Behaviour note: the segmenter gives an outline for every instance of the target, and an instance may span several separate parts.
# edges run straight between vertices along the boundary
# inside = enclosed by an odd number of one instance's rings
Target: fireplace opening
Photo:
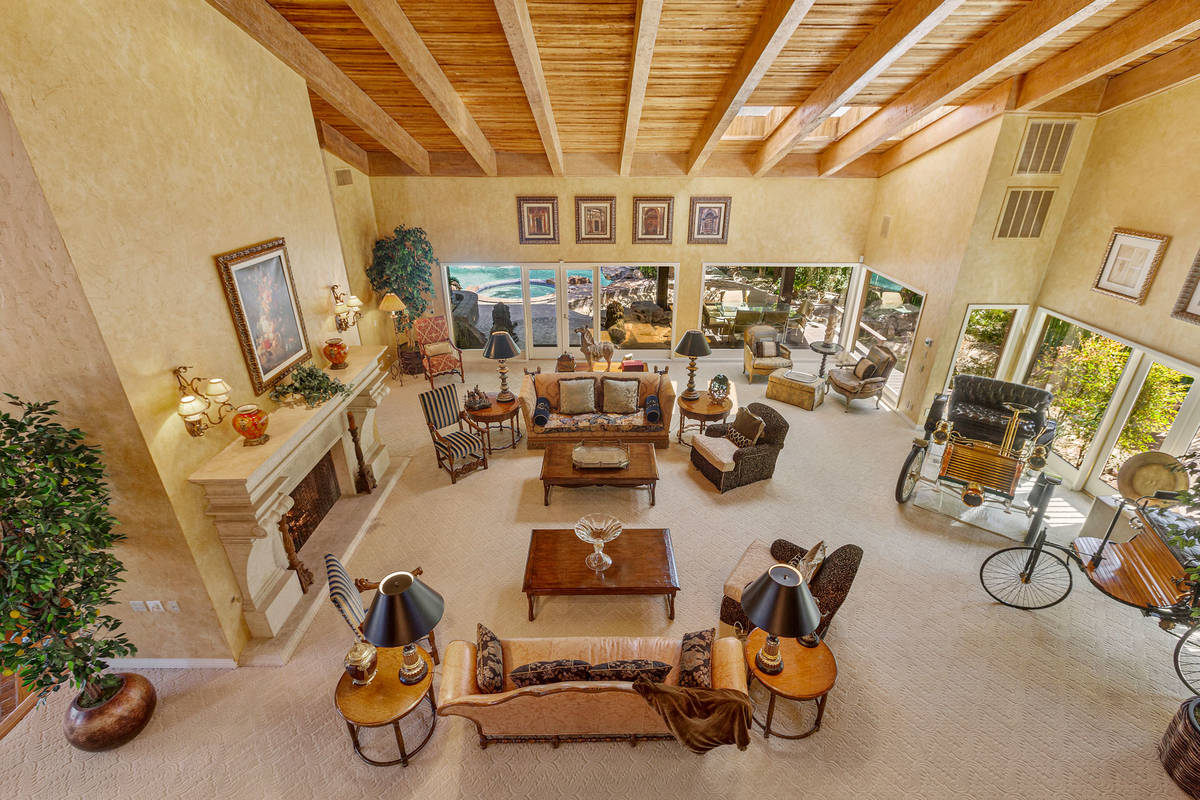
[[[331,451],[326,453],[292,491],[293,507],[282,516],[279,524],[290,568],[296,571],[302,589],[306,593],[313,580],[311,571],[307,569],[299,557],[301,549],[341,495]]]

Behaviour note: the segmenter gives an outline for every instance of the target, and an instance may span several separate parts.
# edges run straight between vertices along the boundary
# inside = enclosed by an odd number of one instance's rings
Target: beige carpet
[[[497,745],[481,752],[469,721],[442,717],[429,745],[408,767],[372,768],[355,759],[343,724],[332,708],[332,690],[351,636],[332,608],[324,605],[292,662],[283,668],[146,672],[159,688],[160,707],[142,736],[118,752],[88,755],[70,749],[59,732],[67,695],[62,691],[0,743],[2,797],[331,798],[335,797],[646,798],[797,796],[820,798],[1150,798],[1183,797],[1154,757],[1154,746],[1185,692],[1170,667],[1173,640],[1135,612],[1104,598],[1075,572],[1075,592],[1057,608],[1029,614],[991,604],[976,578],[982,558],[1008,541],[918,508],[897,508],[891,493],[912,432],[897,416],[862,402],[845,415],[838,397],[812,413],[775,403],[793,425],[774,479],[719,496],[688,463],[686,447],[660,451],[658,505],[649,509],[645,492],[611,489],[557,490],[550,507],[543,507],[538,454],[521,449],[495,455],[490,469],[452,485],[435,463],[415,398],[423,384],[410,378],[385,401],[380,424],[394,451],[415,457],[350,565],[352,574],[377,577],[390,569],[422,565],[427,582],[446,596],[446,615],[437,633],[444,641],[473,636],[477,620],[505,636],[611,634],[674,635],[715,624],[723,579],[753,537],[861,543],[867,553],[857,580],[828,637],[840,669],[821,732],[800,742],[755,737],[746,753],[724,748],[698,758],[670,742],[638,745]],[[520,588],[529,528],[566,525],[594,509],[614,513],[631,525],[671,527],[682,583],[672,624],[659,598],[551,598],[531,624]],[[764,382],[748,388],[737,364],[725,364],[744,403],[763,398]],[[363,734],[368,752],[391,758],[390,732],[384,729]],[[469,378],[490,387],[495,378],[479,367]],[[702,377],[717,370],[710,358]]]

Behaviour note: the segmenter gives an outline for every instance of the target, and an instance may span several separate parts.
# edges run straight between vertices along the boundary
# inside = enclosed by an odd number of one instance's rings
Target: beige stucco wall
[[[200,439],[190,439],[173,411],[177,396],[170,370],[179,363],[193,365],[196,376],[222,375],[232,384],[235,403],[253,400],[249,380],[213,258],[216,254],[279,236],[285,236],[309,338],[315,348],[334,332],[328,286],[348,283],[304,81],[207,4],[193,0],[129,0],[36,2],[0,0],[0,85],[71,256],[139,428],[208,591],[228,644],[221,656],[240,652],[247,636],[231,566],[204,509],[202,493],[186,476],[236,436],[227,422]],[[158,590],[172,581],[168,569],[131,572],[127,593]],[[173,655],[177,641],[143,641],[145,655]],[[171,625],[181,637],[201,623],[187,608]],[[35,297],[27,287],[21,300]],[[345,337],[357,344],[356,330]]]

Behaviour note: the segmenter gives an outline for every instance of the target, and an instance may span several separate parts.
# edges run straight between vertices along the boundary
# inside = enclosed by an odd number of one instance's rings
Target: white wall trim
[[[108,660],[109,667],[114,670],[161,669],[234,669],[238,666],[235,660],[228,658],[116,658]]]

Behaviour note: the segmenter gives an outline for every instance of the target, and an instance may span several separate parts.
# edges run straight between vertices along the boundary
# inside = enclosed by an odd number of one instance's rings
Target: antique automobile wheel
[[[1186,687],[1195,695],[1200,694],[1200,623],[1188,629],[1179,639],[1174,652],[1174,663],[1177,674]]]
[[[923,465],[928,448],[914,445],[904,463],[897,482],[895,493],[895,500],[901,504],[907,503],[911,498],[919,481]]]
[[[987,593],[1003,605],[1026,610],[1033,610],[1051,607],[1066,598],[1072,588],[1073,580],[1069,567],[1063,559],[1040,548],[1019,546],[999,550],[985,559],[980,570],[980,581]]]

